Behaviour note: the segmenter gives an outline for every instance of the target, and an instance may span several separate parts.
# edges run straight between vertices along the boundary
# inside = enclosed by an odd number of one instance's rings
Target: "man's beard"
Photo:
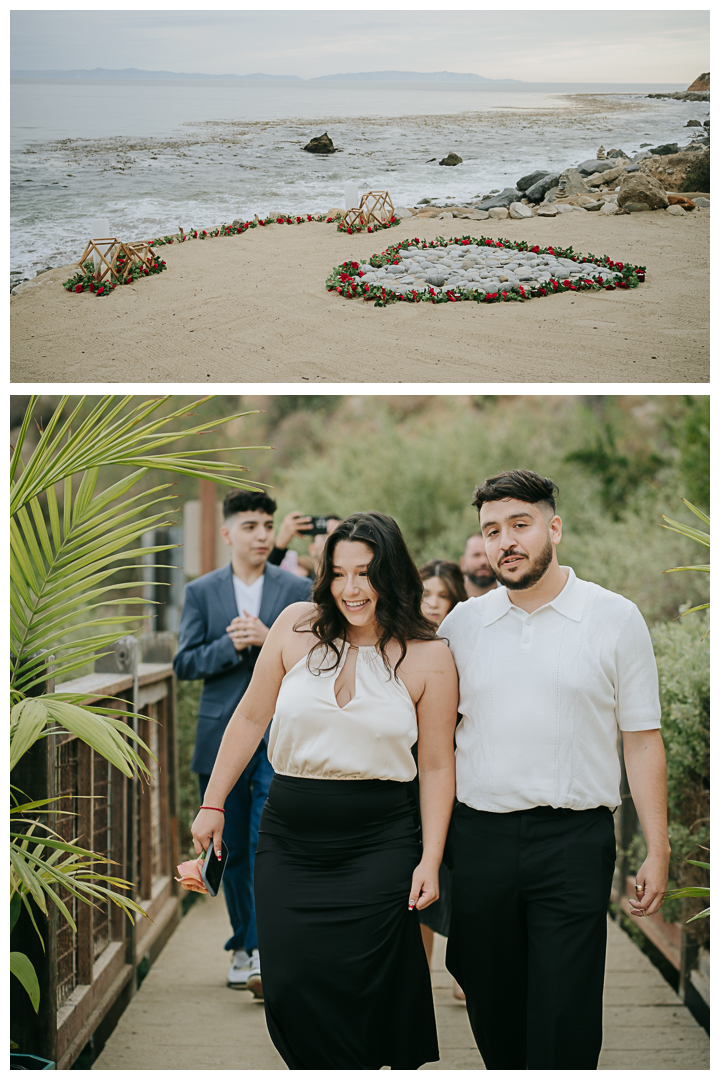
[[[539,581],[545,573],[552,562],[553,552],[553,545],[552,541],[548,535],[547,543],[535,560],[531,562],[522,577],[507,578],[503,575],[501,564],[498,568],[496,575],[499,582],[510,590],[517,591],[528,589]]]
[[[474,573],[465,570],[465,576],[470,583],[479,589],[487,588],[495,582],[496,576],[491,568],[485,571]]]

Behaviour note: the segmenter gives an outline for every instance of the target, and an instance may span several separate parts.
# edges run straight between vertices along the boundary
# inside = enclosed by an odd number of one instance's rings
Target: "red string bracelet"
[[[209,810],[215,810],[220,812],[225,813],[225,812],[224,808],[220,808],[207,806],[204,806],[204,805],[199,808],[202,810],[204,809]]]

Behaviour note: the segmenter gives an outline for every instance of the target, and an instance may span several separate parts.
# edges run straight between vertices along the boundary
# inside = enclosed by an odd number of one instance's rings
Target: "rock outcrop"
[[[661,184],[653,177],[643,172],[623,176],[617,198],[617,205],[621,209],[629,205],[643,207],[648,210],[665,209],[669,204],[668,198]]]
[[[688,92],[695,92],[710,91],[710,72],[700,74],[688,88]]]
[[[311,153],[322,154],[329,154],[337,152],[334,145],[326,131],[322,136],[312,138],[303,148],[303,150]]]
[[[453,152],[449,154],[438,163],[442,166],[455,166],[462,163],[463,159],[458,155]]]
[[[701,155],[693,151],[686,151],[675,154],[656,156],[644,160],[641,164],[641,171],[657,180],[665,190],[678,191],[684,184],[690,169],[696,167],[701,159]]]

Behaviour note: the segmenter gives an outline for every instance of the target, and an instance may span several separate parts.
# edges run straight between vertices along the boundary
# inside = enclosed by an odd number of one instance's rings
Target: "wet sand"
[[[324,223],[258,228],[243,234],[158,248],[168,271],[103,297],[71,294],[60,287],[73,268],[52,269],[26,285],[11,300],[11,380],[16,383],[91,382],[378,382],[382,383],[519,382],[706,382],[709,377],[709,211],[696,211],[680,219],[660,211],[615,217],[574,213],[551,219],[483,221],[408,219],[389,231],[349,236]],[[349,301],[324,288],[333,267],[347,259],[366,258],[405,238],[484,236],[557,246],[647,266],[647,281],[636,290],[558,295],[519,303],[484,305],[468,302],[441,305],[398,303],[382,309],[360,300]]]

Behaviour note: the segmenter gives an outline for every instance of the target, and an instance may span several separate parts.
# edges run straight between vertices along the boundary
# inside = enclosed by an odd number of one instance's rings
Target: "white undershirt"
[[[440,626],[438,636],[447,639],[459,673],[461,722],[456,733],[457,798],[477,810],[503,813],[544,805],[580,810],[601,806],[616,807],[620,801],[620,766],[617,748],[618,731],[641,731],[660,727],[657,671],[649,631],[636,605],[625,598],[579,578],[569,569],[566,586],[554,600],[529,614],[512,602],[505,586],[457,605]]]
[[[258,616],[262,600],[264,574],[260,576],[250,585],[245,584],[242,580],[233,573],[233,584],[239,617],[244,617],[246,613],[253,616]]]

